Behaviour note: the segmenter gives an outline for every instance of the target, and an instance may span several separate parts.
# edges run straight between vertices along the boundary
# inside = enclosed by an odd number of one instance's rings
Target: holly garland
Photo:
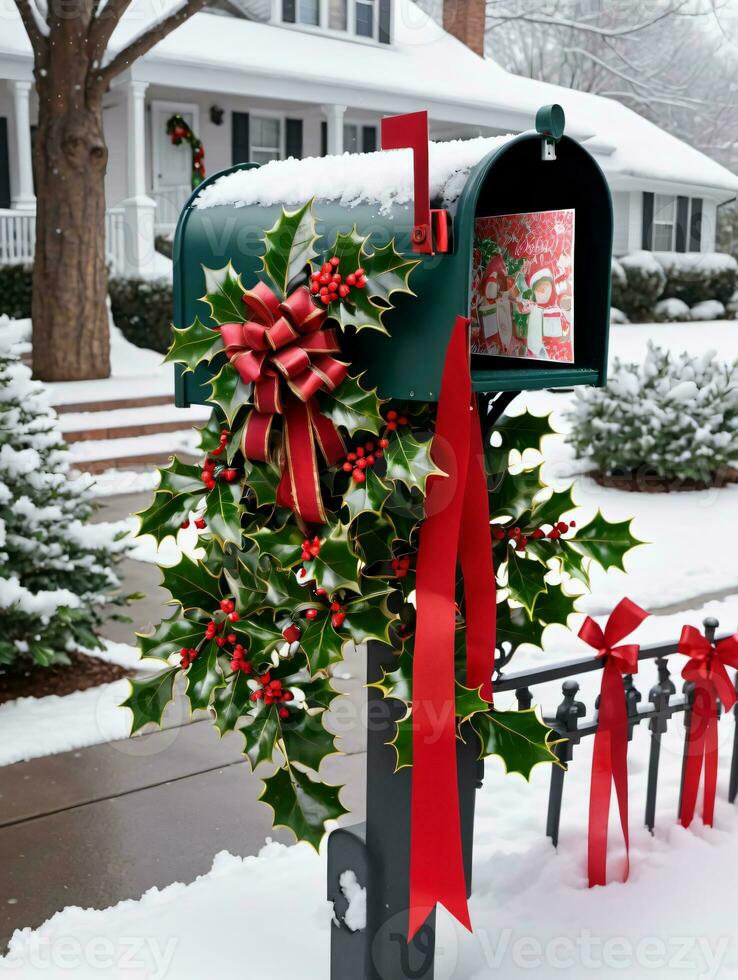
[[[265,235],[261,283],[247,290],[231,263],[218,270],[204,269],[209,320],[177,331],[167,359],[190,371],[218,357],[223,363],[210,382],[213,415],[200,432],[204,463],[195,466],[175,458],[164,468],[152,504],[140,514],[141,530],[161,541],[194,523],[203,555],[163,569],[163,584],[172,596],[173,615],[140,641],[142,656],[163,661],[160,674],[132,682],[126,705],[133,714],[132,732],[161,719],[180,678],[193,710],[209,710],[219,734],[238,730],[251,767],[270,765],[261,799],[273,808],[275,825],[289,826],[298,838],[318,847],[328,822],[344,814],[339,788],[320,778],[321,761],[337,749],[324,720],[336,696],[330,674],[348,645],[374,640],[394,645],[397,665],[377,685],[385,695],[407,705],[394,740],[398,767],[412,765],[412,662],[415,621],[415,561],[428,477],[439,473],[431,455],[435,405],[384,402],[351,364],[336,385],[326,384],[309,400],[320,423],[333,425],[344,441],[340,457],[319,467],[319,486],[326,522],[307,526],[284,493],[288,414],[270,416],[265,459],[253,459],[245,452],[262,374],[254,385],[245,382],[239,359],[250,354],[223,342],[235,321],[250,337],[260,336],[249,319],[257,296],[269,304],[275,296],[284,317],[296,316],[295,292],[303,289],[326,318],[319,330],[385,329],[382,319],[397,292],[410,292],[409,279],[417,262],[398,253],[393,242],[376,249],[356,231],[337,237],[325,256],[320,254],[312,202],[293,212],[285,212]],[[490,495],[498,585],[498,663],[506,663],[522,642],[540,646],[545,625],[566,622],[576,605],[566,586],[574,579],[588,586],[590,566],[621,567],[624,554],[637,543],[627,522],[612,525],[599,514],[582,528],[562,517],[574,508],[570,490],[552,494],[541,481],[541,465],[508,467],[510,454],[535,449],[552,430],[548,419],[527,414],[499,421],[500,445],[487,447],[487,465],[497,487]],[[551,732],[534,711],[493,710],[478,692],[464,686],[461,666],[457,686],[457,721],[478,733],[481,756],[499,755],[508,769],[528,777],[537,762],[556,763]],[[458,661],[464,663],[464,603],[461,585],[458,598]],[[265,319],[259,330],[282,330]],[[291,349],[305,342],[297,328]]]
[[[179,147],[183,141],[191,145],[192,163],[191,186],[193,190],[203,181],[206,176],[204,162],[205,151],[201,140],[197,138],[189,125],[181,115],[175,114],[168,119],[166,125],[166,132],[172,144]]]

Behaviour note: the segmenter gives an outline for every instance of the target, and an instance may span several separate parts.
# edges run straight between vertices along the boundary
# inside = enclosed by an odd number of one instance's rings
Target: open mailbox
[[[400,294],[384,319],[388,336],[367,330],[345,340],[346,356],[364,371],[383,397],[428,401],[438,399],[447,344],[457,315],[471,316],[470,347],[473,388],[480,393],[604,384],[606,378],[613,220],[610,192],[600,166],[580,143],[564,135],[564,115],[559,106],[540,109],[534,130],[515,137],[473,142],[484,147],[477,162],[466,166],[445,182],[443,199],[430,200],[434,184],[432,152],[429,171],[428,123],[425,112],[383,120],[383,149],[412,148],[413,194],[384,206],[374,199],[342,204],[340,195],[325,201],[316,193],[315,207],[322,239],[317,248],[330,246],[337,232],[349,232],[354,225],[372,230],[372,244],[379,247],[394,238],[398,249],[421,260],[410,283],[418,299]],[[216,182],[256,166],[245,163],[208,179],[197,188],[180,217],[174,244],[174,318],[176,327],[187,327],[197,316],[208,324],[208,308],[200,299],[204,291],[202,267],[220,268],[229,256],[247,288],[255,285],[261,265],[258,244],[264,231],[274,225],[282,207],[294,209],[311,197],[315,160],[271,165],[293,167],[293,186],[300,185],[299,168],[305,166],[305,191],[301,198],[271,204],[231,202],[201,208],[203,193]],[[206,401],[209,372],[183,373],[177,368],[176,401],[181,406]],[[403,166],[411,167],[410,154],[402,156]]]

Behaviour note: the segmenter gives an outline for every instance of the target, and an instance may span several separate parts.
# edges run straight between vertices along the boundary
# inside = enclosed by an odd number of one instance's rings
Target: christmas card
[[[472,322],[472,353],[485,355],[572,363],[574,359],[574,209],[482,217],[476,219],[473,263]]]

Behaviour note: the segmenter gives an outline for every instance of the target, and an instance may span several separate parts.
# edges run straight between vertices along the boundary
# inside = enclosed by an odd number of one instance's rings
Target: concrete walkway
[[[241,856],[257,853],[268,836],[290,844],[293,835],[283,829],[271,830],[272,810],[257,801],[263,785],[241,756],[242,737],[232,733],[221,739],[204,712],[190,719],[186,700],[181,694],[166,716],[164,730],[146,731],[135,738],[41,758],[0,768],[0,951],[17,928],[35,927],[66,906],[103,908],[124,899],[137,898],[151,886],[163,887],[175,881],[189,882],[210,869],[214,855],[224,849]],[[344,822],[362,821],[364,806],[365,750],[360,724],[346,724],[345,698],[340,730],[336,719],[328,719],[328,726],[341,733],[338,745],[346,755],[329,757],[320,772],[328,782],[347,784],[341,798],[350,811]],[[133,632],[160,622],[168,594],[158,586],[160,576],[156,566],[127,560],[122,569],[125,589],[146,595],[130,612],[135,624],[108,623],[105,632],[112,639],[133,644]],[[341,669],[336,685],[352,702],[351,718],[363,718],[363,658],[355,653]],[[98,515],[101,520],[119,519],[146,505],[146,494],[108,498]]]

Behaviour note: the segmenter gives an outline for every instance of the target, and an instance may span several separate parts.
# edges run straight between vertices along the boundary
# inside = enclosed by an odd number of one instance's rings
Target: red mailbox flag
[[[421,529],[417,568],[416,601],[417,610],[412,693],[413,747],[411,827],[409,940],[414,936],[439,902],[467,928],[471,929],[467,903],[461,836],[457,777],[454,646],[456,622],[455,586],[457,557],[464,575],[467,628],[467,683],[491,703],[496,623],[496,598],[487,489],[480,427],[471,387],[468,329],[469,319],[457,317],[446,356],[433,448],[433,460],[448,476],[429,478],[425,521]]]

